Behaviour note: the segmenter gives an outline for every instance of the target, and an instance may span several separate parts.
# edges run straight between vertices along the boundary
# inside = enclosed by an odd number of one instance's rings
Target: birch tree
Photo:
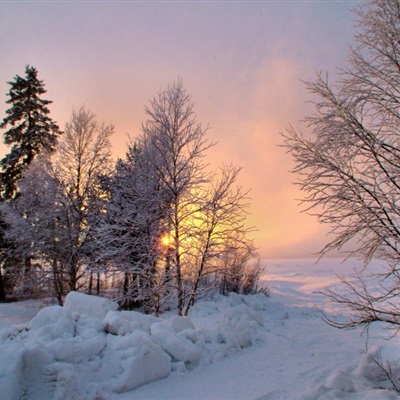
[[[224,165],[220,170],[218,175],[214,176],[210,181],[202,200],[199,204],[199,212],[195,214],[192,223],[196,227],[196,231],[191,238],[190,243],[191,250],[189,252],[192,267],[188,272],[188,277],[185,290],[183,315],[187,315],[191,307],[197,299],[214,287],[221,284],[221,280],[232,281],[235,270],[239,281],[237,291],[240,287],[240,282],[244,275],[243,269],[240,274],[238,268],[244,268],[248,261],[257,255],[253,241],[249,238],[252,228],[246,226],[247,211],[249,204],[248,191],[237,185],[237,179],[241,168],[231,165]],[[241,262],[237,259],[238,254],[246,255]],[[225,294],[232,288],[226,286]]]
[[[400,180],[400,3],[396,0],[373,0],[356,8],[359,24],[355,47],[351,51],[348,67],[342,71],[341,78],[333,87],[322,73],[314,81],[307,83],[307,88],[316,99],[316,114],[305,119],[311,131],[311,139],[294,127],[290,127],[284,135],[286,146],[296,162],[295,172],[299,178],[297,183],[305,194],[303,201],[306,210],[317,217],[320,222],[331,226],[330,240],[322,251],[322,255],[334,249],[341,249],[351,241],[354,250],[351,254],[363,257],[366,264],[374,257],[386,261],[387,269],[379,275],[375,274],[373,288],[362,274],[357,274],[355,281],[343,279],[349,294],[343,296],[331,291],[326,294],[335,302],[346,305],[353,311],[350,320],[344,323],[331,321],[337,327],[351,327],[370,324],[375,321],[383,321],[398,328],[400,321],[399,304],[400,272]]]
[[[142,128],[142,137],[148,163],[157,182],[162,201],[159,206],[163,217],[164,229],[168,235],[164,248],[166,273],[170,277],[168,284],[176,295],[177,308],[180,315],[186,315],[198,297],[215,286],[222,267],[221,260],[229,242],[238,247],[245,244],[249,248],[253,246],[248,236],[250,230],[245,227],[246,212],[248,199],[247,194],[236,182],[240,168],[229,166],[222,167],[220,176],[216,177],[209,173],[204,159],[208,150],[213,144],[209,142],[206,136],[208,128],[201,125],[197,120],[191,98],[186,92],[180,80],[159,93],[145,109],[147,119]]]
[[[67,258],[62,261],[68,275],[68,282],[69,290],[78,290],[80,286],[79,280],[88,272],[85,268],[90,258],[90,243],[92,239],[92,229],[93,223],[91,219],[96,217],[103,204],[102,198],[103,190],[101,179],[111,173],[112,169],[110,137],[115,132],[112,124],[99,123],[93,113],[89,110],[82,107],[78,111],[73,111],[70,121],[66,124],[64,136],[58,147],[57,156],[54,161],[54,173],[62,192],[62,198],[60,202],[63,212],[63,224],[67,233],[64,245],[69,251]]]
[[[203,185],[209,181],[203,160],[205,153],[211,146],[206,137],[207,128],[205,128],[198,122],[194,113],[194,106],[190,97],[186,92],[181,81],[168,86],[166,90],[160,92],[157,97],[153,98],[145,109],[147,119],[142,128],[144,144],[149,148],[148,152],[149,160],[161,183],[162,187],[170,201],[165,207],[164,213],[170,237],[170,244],[171,252],[168,256],[170,261],[170,271],[177,296],[177,306],[179,315],[183,314],[185,291],[184,276],[185,270],[191,268],[188,264],[188,242],[195,233],[196,227],[190,223],[198,209]]]
[[[247,192],[237,186],[236,182],[240,168],[229,166],[222,167],[219,177],[209,173],[204,159],[208,150],[212,145],[206,137],[207,130],[197,120],[191,98],[184,89],[182,81],[170,85],[151,100],[145,110],[147,118],[143,124],[141,133],[127,152],[126,159],[118,161],[115,174],[110,180],[110,198],[102,219],[96,231],[99,257],[108,263],[115,272],[123,274],[123,295],[121,301],[126,306],[144,307],[145,311],[157,313],[174,302],[179,315],[186,315],[197,299],[210,289],[218,287],[222,271],[227,268],[228,253],[245,247],[249,250],[248,254],[255,255],[255,249],[248,236],[250,231],[245,225],[248,202]]]

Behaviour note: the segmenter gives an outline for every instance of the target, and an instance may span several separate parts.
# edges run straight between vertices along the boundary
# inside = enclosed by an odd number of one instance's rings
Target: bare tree
[[[111,171],[110,147],[109,138],[113,131],[112,125],[99,124],[91,112],[82,108],[73,112],[70,122],[66,124],[65,133],[53,156],[45,156],[34,162],[21,181],[20,186],[21,195],[13,202],[12,207],[3,208],[10,228],[7,232],[8,237],[15,245],[15,251],[21,256],[35,259],[39,278],[48,282],[53,282],[55,292],[61,304],[64,295],[71,290],[77,290],[89,281],[83,279],[90,270],[86,267],[90,266],[93,219],[97,217],[103,204],[103,191],[100,178]]]
[[[252,258],[256,256],[256,250],[252,241],[248,236],[253,229],[246,226],[245,220],[247,216],[248,200],[248,193],[239,186],[235,186],[240,171],[239,167],[228,165],[221,168],[220,176],[214,178],[203,197],[203,201],[199,212],[193,216],[192,224],[197,227],[197,231],[190,241],[191,268],[188,282],[185,292],[183,315],[187,315],[195,300],[203,294],[220,283],[221,276],[226,277],[231,276],[231,271],[239,264],[231,256],[240,252],[248,256],[243,261],[242,268]],[[242,272],[239,278],[243,278]],[[207,284],[203,283],[208,280]]]
[[[181,81],[172,84],[165,90],[160,92],[158,96],[150,101],[150,105],[145,110],[148,118],[142,127],[143,137],[150,163],[158,177],[164,191],[169,199],[164,213],[171,241],[170,245],[171,251],[168,255],[170,272],[173,278],[169,283],[174,284],[177,295],[177,306],[179,314],[183,314],[185,292],[184,281],[184,271],[189,268],[187,253],[188,247],[187,242],[195,233],[196,227],[189,222],[198,211],[199,197],[203,185],[210,180],[205,170],[203,160],[206,150],[211,147],[205,136],[207,129],[197,122],[190,97],[186,92]]]
[[[70,120],[66,125],[64,134],[57,151],[57,156],[54,161],[54,173],[62,191],[63,200],[59,202],[63,210],[63,219],[64,227],[68,233],[64,244],[69,252],[68,257],[62,261],[67,271],[69,290],[79,290],[79,280],[86,273],[85,268],[90,257],[90,242],[92,238],[92,218],[97,218],[99,210],[103,205],[102,196],[103,196],[102,177],[109,175],[112,171],[111,148],[109,139],[114,132],[114,126],[98,122],[95,115],[89,110],[82,107],[78,110],[73,112]]]
[[[119,257],[123,256],[135,273],[140,275],[145,271],[151,271],[151,295],[153,312],[168,300],[174,297],[179,315],[186,315],[198,297],[208,290],[218,285],[218,276],[223,266],[223,254],[228,251],[228,242],[236,247],[245,246],[252,249],[252,242],[246,237],[250,230],[246,228],[244,222],[247,215],[247,192],[235,187],[240,168],[230,166],[222,168],[219,179],[215,179],[207,170],[203,159],[211,145],[206,138],[207,129],[197,122],[191,97],[185,91],[182,81],[170,85],[151,100],[145,111],[148,118],[142,126],[142,133],[136,143],[135,159],[124,179],[129,178],[115,198],[124,201],[124,207],[118,207],[120,215],[115,219],[110,212],[112,229],[119,229],[120,236],[114,235],[114,243],[123,239],[125,252],[119,251]],[[133,255],[137,258],[132,265]]]
[[[322,255],[334,249],[341,249],[351,241],[355,254],[362,256],[366,264],[374,257],[384,260],[388,266],[387,270],[373,276],[379,280],[380,293],[374,293],[374,288],[369,286],[363,275],[357,274],[358,282],[343,280],[349,292],[348,297],[332,292],[327,293],[333,301],[347,305],[353,311],[350,322],[336,323],[338,327],[352,327],[378,321],[398,325],[400,314],[397,301],[400,284],[400,179],[400,3],[396,0],[373,0],[355,10],[359,18],[359,30],[356,36],[356,46],[351,52],[348,69],[343,69],[340,80],[333,88],[321,73],[314,82],[307,83],[308,90],[319,99],[315,102],[316,114],[305,119],[312,134],[311,140],[291,126],[284,135],[286,147],[296,162],[295,172],[299,177],[298,184],[306,195],[303,201],[306,211],[317,217],[320,222],[331,225],[331,240],[322,251]]]
[[[237,249],[246,248],[251,255],[255,254],[253,242],[247,237],[251,230],[245,227],[248,203],[247,192],[235,185],[240,169],[232,166],[222,166],[219,178],[207,172],[204,156],[211,145],[205,136],[207,131],[196,119],[191,98],[186,92],[181,81],[170,85],[151,100],[145,111],[148,117],[143,125],[141,134],[129,149],[125,159],[117,162],[116,171],[109,181],[109,201],[96,229],[96,233],[99,259],[108,263],[110,270],[122,278],[122,289],[121,304],[126,307],[143,307],[146,312],[158,313],[164,307],[176,305],[180,315],[186,315],[196,300],[207,291],[218,286],[221,270],[227,267],[225,255]]]

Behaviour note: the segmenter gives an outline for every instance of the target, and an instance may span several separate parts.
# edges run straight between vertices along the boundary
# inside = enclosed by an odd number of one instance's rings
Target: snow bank
[[[158,318],[141,314],[137,312],[117,311],[117,304],[101,298],[73,292],[67,296],[64,307],[52,306],[42,309],[27,327],[0,332],[0,399],[15,400],[26,398],[31,400],[62,399],[112,399],[115,394],[133,390],[147,383],[167,377],[174,371],[183,372],[200,364],[205,365],[250,345],[255,341],[263,322],[260,312],[265,309],[266,296],[237,296],[221,297],[217,301],[198,303],[193,309],[191,317],[165,316]]]
[[[399,399],[400,385],[400,348],[398,343],[387,343],[387,344],[371,349],[361,357],[359,364],[355,369],[341,370],[337,370],[330,374],[326,382],[307,392],[302,399],[307,400],[338,399],[336,398],[346,399],[371,400],[375,399],[386,400],[392,400]]]
[[[93,296],[89,296],[85,294],[77,292],[70,292],[66,297],[64,307],[72,313],[75,313],[79,315],[87,315],[94,318],[103,319],[109,311],[113,311],[118,309],[118,304],[107,299],[99,297]]]

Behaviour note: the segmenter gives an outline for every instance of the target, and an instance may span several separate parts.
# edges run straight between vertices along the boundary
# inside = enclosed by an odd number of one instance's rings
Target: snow
[[[37,314],[39,310],[47,305],[52,303],[47,301],[27,300],[29,301],[24,301],[12,303],[0,303],[0,329],[7,328],[21,324],[26,322],[33,318]]]
[[[76,292],[71,292],[66,296],[64,304],[64,308],[72,313],[76,313],[78,315],[86,315],[98,319],[102,320],[106,315],[110,311],[114,311],[118,309],[118,304],[107,299],[94,296],[89,296],[82,293]]]
[[[320,290],[335,285],[338,280],[334,272],[350,274],[353,268],[362,266],[357,260],[352,259],[342,263],[334,259],[327,259],[316,264],[311,260],[279,260],[266,262],[267,272],[264,278],[271,289],[271,296],[258,295],[252,296],[230,295],[196,303],[188,318],[167,313],[158,318],[134,312],[117,311],[117,305],[109,300],[73,292],[68,295],[64,307],[40,303],[33,301],[0,305],[0,360],[0,400],[40,400],[54,399],[167,400],[217,400],[221,399],[240,400],[316,400],[339,399],[354,400],[383,399],[398,399],[398,394],[392,390],[392,384],[383,378],[382,371],[377,362],[390,367],[396,376],[400,371],[400,346],[396,337],[388,341],[382,339],[385,332],[374,327],[367,337],[358,330],[349,331],[337,330],[324,323],[315,305],[338,317],[346,312],[327,303]],[[375,262],[374,268],[380,268],[379,262]]]

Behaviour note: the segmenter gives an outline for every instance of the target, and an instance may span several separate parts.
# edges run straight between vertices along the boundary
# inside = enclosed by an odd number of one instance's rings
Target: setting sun
[[[165,234],[161,239],[162,244],[167,247],[168,246],[170,245],[172,241],[171,238],[170,234]]]

